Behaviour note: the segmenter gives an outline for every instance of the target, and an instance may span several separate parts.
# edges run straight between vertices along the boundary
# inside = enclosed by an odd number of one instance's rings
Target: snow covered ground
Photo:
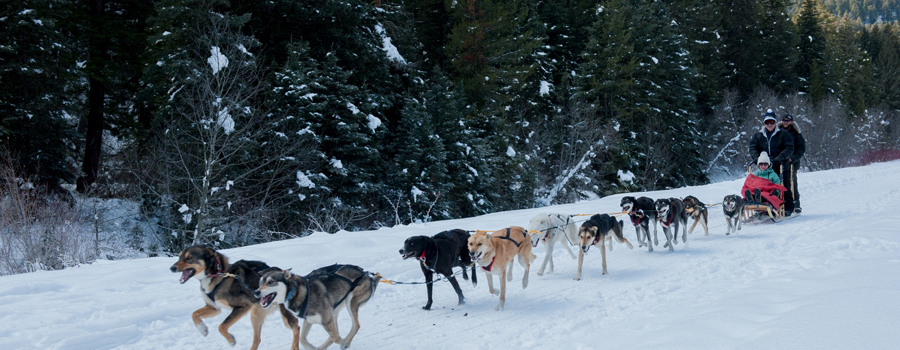
[[[659,246],[654,253],[618,244],[608,256],[609,275],[600,275],[600,255],[595,247],[586,257],[583,281],[573,281],[576,263],[558,248],[555,273],[538,277],[533,268],[528,289],[521,289],[522,268],[517,267],[514,281],[508,285],[506,311],[494,311],[498,298],[489,294],[483,273],[477,287],[462,282],[467,304],[459,306],[448,282],[436,284],[434,310],[424,312],[425,286],[380,284],[374,298],[360,310],[362,327],[350,349],[622,349],[897,349],[900,345],[897,323],[900,311],[900,218],[897,208],[900,192],[900,161],[854,168],[799,174],[804,215],[781,223],[746,226],[736,234],[727,237],[721,207],[711,208],[709,237],[695,231],[671,253]],[[227,349],[231,346],[214,330],[225,314],[206,320],[211,334],[202,338],[190,320],[190,313],[203,305],[195,278],[179,285],[179,275],[168,271],[175,257],[103,262],[71,269],[0,277],[0,349]],[[397,281],[424,281],[416,261],[402,260],[398,252],[407,236],[432,234],[451,228],[494,230],[511,225],[526,226],[531,217],[546,210],[572,214],[619,211],[620,194],[593,201],[364,232],[313,235],[309,237],[223,251],[231,260],[254,259],[301,273],[332,263],[356,264]],[[645,194],[651,198],[694,195],[707,203],[719,203],[726,194],[738,193],[742,180]],[[261,349],[289,349],[291,335],[275,315],[264,325]],[[231,327],[239,349],[249,349],[252,333],[248,316]],[[321,327],[315,326],[309,338],[316,345],[326,338]],[[349,317],[343,312],[339,323],[343,335],[349,330]],[[626,223],[626,238],[635,243],[634,229]],[[534,250],[540,263],[544,252],[541,245]]]

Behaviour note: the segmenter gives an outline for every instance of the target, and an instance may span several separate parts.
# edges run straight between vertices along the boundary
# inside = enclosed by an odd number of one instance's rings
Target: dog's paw
[[[578,276],[574,278],[575,281],[579,281],[582,279],[580,278],[582,277]]]
[[[431,306],[429,305],[425,305],[427,306],[423,306],[422,309],[427,311],[431,310]]]
[[[492,295],[500,295],[499,290],[492,289],[490,290],[489,290]]]
[[[537,274],[539,276],[543,276],[543,271],[538,271]]]
[[[504,310],[504,306],[503,304],[499,304],[496,308],[495,306],[495,311],[502,311]]]
[[[208,329],[207,327],[203,322],[196,324],[196,326],[201,335],[205,337],[208,335]]]

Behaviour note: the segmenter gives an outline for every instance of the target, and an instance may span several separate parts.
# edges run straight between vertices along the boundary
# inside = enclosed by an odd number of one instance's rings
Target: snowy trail
[[[633,250],[617,243],[607,255],[609,275],[600,275],[600,253],[595,246],[585,258],[583,281],[573,281],[577,264],[561,249],[556,249],[554,273],[536,276],[544,251],[539,245],[526,290],[521,288],[523,268],[516,266],[513,281],[507,284],[506,311],[496,312],[497,297],[488,294],[486,276],[479,270],[477,287],[459,278],[468,303],[459,307],[449,283],[439,282],[434,289],[434,311],[420,310],[426,300],[424,285],[379,285],[374,299],[360,310],[362,327],[350,349],[459,349],[559,348],[568,349],[626,348],[631,349],[896,349],[900,341],[894,325],[900,310],[900,234],[900,215],[894,209],[900,193],[900,161],[855,168],[799,174],[804,215],[781,223],[749,226],[727,237],[721,207],[710,207],[710,236],[704,236],[700,226],[670,253],[659,244],[652,253],[637,247],[633,228],[626,220],[625,237],[636,246]],[[0,277],[0,343],[6,349],[226,349],[231,347],[214,330],[225,314],[205,321],[212,331],[202,338],[190,320],[190,314],[202,305],[196,279],[178,285],[178,276],[167,271],[176,258],[166,257],[127,261],[103,261],[69,270]],[[397,252],[406,238],[454,228],[493,230],[512,225],[524,226],[539,212],[585,213],[617,211],[622,194],[587,202],[486,215],[479,217],[363,232],[326,234],[223,251],[231,260],[254,259],[302,273],[334,262],[356,264],[396,281],[424,281],[415,260],[402,260]],[[739,190],[742,179],[715,184],[640,194],[655,198],[694,195],[710,205]],[[289,349],[291,335],[276,316],[266,321],[260,349]],[[252,334],[248,317],[231,327],[239,349],[248,349]],[[323,328],[315,325],[309,337],[315,345],[325,339]],[[339,316],[342,335],[349,329],[349,316]]]

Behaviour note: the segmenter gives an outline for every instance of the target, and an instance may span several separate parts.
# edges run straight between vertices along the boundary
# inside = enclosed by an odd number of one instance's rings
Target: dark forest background
[[[169,254],[196,242],[228,247],[301,236],[310,232],[367,229],[569,202],[623,192],[673,188],[742,177],[750,160],[746,144],[767,109],[794,116],[808,143],[803,170],[819,170],[860,164],[900,148],[900,0],[738,0],[610,1],[561,0],[2,0],[0,7],[0,148],[3,157],[4,237],[26,236],[44,246],[37,256],[67,240],[33,230],[39,211],[51,216],[82,198],[131,200],[139,204],[141,220],[151,223],[152,244],[137,231],[127,241],[134,249]]]

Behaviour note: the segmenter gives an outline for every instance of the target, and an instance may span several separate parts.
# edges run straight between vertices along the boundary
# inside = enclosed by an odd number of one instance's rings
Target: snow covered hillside
[[[459,307],[449,282],[436,283],[433,311],[422,311],[426,298],[424,285],[379,285],[374,298],[360,310],[362,326],[350,349],[856,349],[897,349],[900,345],[896,324],[900,312],[900,214],[896,209],[900,192],[900,161],[799,175],[804,215],[781,223],[746,226],[736,234],[727,237],[721,207],[711,208],[709,237],[699,227],[670,253],[660,244],[653,253],[637,248],[633,227],[626,222],[625,237],[636,244],[633,251],[618,243],[607,257],[609,276],[600,274],[600,254],[595,248],[586,256],[583,281],[573,281],[577,263],[557,248],[555,273],[538,277],[533,266],[528,289],[521,289],[522,268],[517,266],[513,282],[508,284],[506,311],[494,311],[498,298],[489,294],[483,273],[477,287],[460,281],[468,303]],[[195,278],[182,285],[169,269],[176,259],[170,257],[122,261],[103,261],[73,269],[0,277],[0,348],[9,349],[231,349],[215,329],[225,314],[207,320],[210,336],[202,337],[189,319],[192,312],[203,305]],[[232,260],[251,259],[303,273],[333,263],[355,264],[396,281],[424,281],[416,261],[402,260],[398,252],[407,236],[432,234],[451,228],[493,230],[512,225],[527,226],[529,219],[540,212],[584,213],[617,212],[621,194],[592,201],[552,207],[491,214],[480,217],[361,232],[326,234],[223,251]],[[652,198],[694,195],[706,203],[719,203],[725,195],[739,192],[741,180],[644,194]],[[291,335],[275,315],[264,324],[261,349],[290,349]],[[252,333],[248,316],[231,327],[239,349],[249,349]],[[308,339],[318,345],[326,338],[323,329],[315,325]],[[339,325],[343,336],[349,329],[349,317],[342,312]],[[538,267],[544,252],[541,245],[535,251]]]

